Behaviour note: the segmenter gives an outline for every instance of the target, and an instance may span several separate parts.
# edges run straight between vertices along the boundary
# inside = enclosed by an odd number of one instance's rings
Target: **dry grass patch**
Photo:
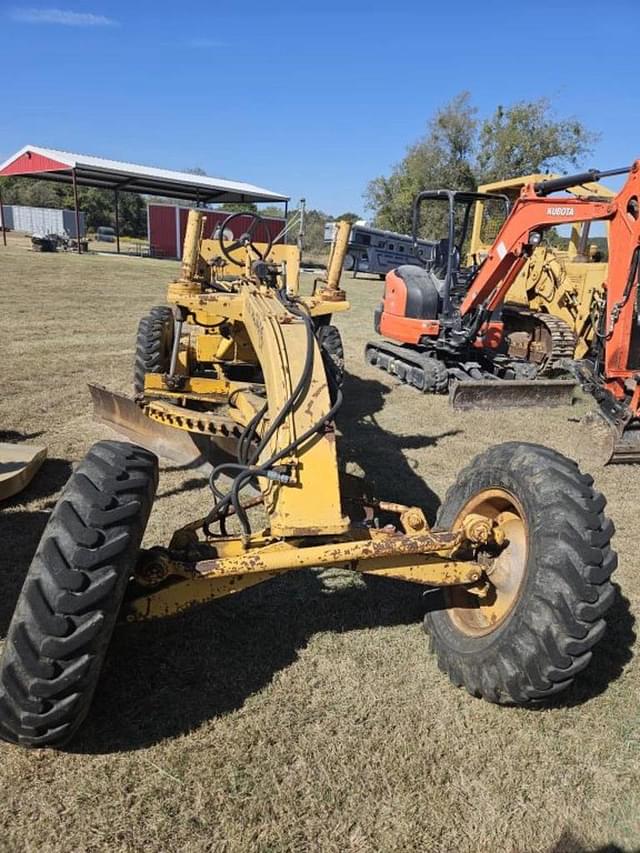
[[[540,711],[494,707],[453,688],[435,667],[419,624],[423,604],[419,588],[380,580],[369,585],[337,570],[297,573],[169,621],[118,628],[90,718],[68,753],[31,752],[0,745],[0,849],[10,851],[377,851],[571,851],[638,847],[639,840],[638,668],[632,656],[638,596],[640,472],[631,467],[592,470],[616,525],[620,567],[615,577],[624,592],[611,615],[610,628],[585,677],[556,703]],[[0,252],[0,295],[4,369],[0,427],[13,435],[48,443],[50,459],[30,488],[1,511],[0,638],[4,634],[28,564],[59,489],[92,442],[110,434],[91,420],[86,382],[94,379],[121,390],[130,388],[134,335],[139,316],[162,299],[176,264],[149,260],[31,254],[16,244]],[[379,280],[345,279],[355,309],[338,319],[347,349],[347,399],[341,417],[341,452],[352,468],[362,470],[385,498],[421,503],[432,514],[458,469],[491,443],[515,438],[549,444],[570,455],[579,450],[575,420],[588,404],[548,412],[455,414],[443,399],[426,397],[363,365],[362,349],[372,332],[372,310],[382,288]],[[169,531],[210,504],[203,478],[164,464],[146,541],[165,542]]]

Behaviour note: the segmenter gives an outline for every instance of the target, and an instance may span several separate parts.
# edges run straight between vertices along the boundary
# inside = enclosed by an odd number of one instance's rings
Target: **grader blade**
[[[571,404],[576,384],[575,380],[480,380],[478,381],[462,381],[454,383],[449,393],[450,406],[455,410],[513,408],[534,406],[543,407],[555,407]]]
[[[24,444],[0,443],[0,500],[5,500],[15,495],[27,486],[43,463],[47,454],[47,447]]]
[[[186,431],[172,428],[146,417],[134,400],[122,394],[108,390],[104,386],[89,383],[89,388],[92,399],[95,419],[107,425],[123,437],[153,452],[157,455],[186,466],[195,468],[209,463],[208,454],[196,444],[197,437]]]

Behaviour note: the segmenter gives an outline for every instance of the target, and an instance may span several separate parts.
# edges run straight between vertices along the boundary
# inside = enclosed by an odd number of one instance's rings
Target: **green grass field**
[[[512,439],[542,442],[582,459],[608,498],[621,563],[615,577],[622,590],[590,668],[571,690],[540,711],[500,707],[475,699],[453,687],[437,668],[421,628],[422,591],[408,584],[378,581],[365,586],[360,579],[339,570],[299,572],[164,622],[118,627],[90,717],[67,752],[27,751],[0,744],[0,851],[319,851],[342,853],[401,851],[519,853],[635,850],[640,847],[640,679],[634,648],[640,595],[638,589],[640,470],[630,467],[594,468],[577,421],[590,402],[551,411],[454,414],[442,398],[426,397],[363,365],[362,348],[372,333],[372,312],[382,287],[378,280],[344,278],[354,309],[337,320],[345,339],[348,373],[339,448],[350,469],[362,471],[385,499],[422,504],[431,516],[457,471],[491,443]],[[164,300],[165,285],[178,268],[174,263],[132,258],[31,254],[22,242],[11,239],[9,249],[0,248],[0,318],[4,369],[0,429],[11,439],[47,443],[50,457],[30,488],[1,508],[0,520],[0,638],[4,636],[23,578],[49,513],[72,468],[93,442],[111,433],[92,422],[86,382],[96,380],[115,389],[130,389],[135,329],[140,315]],[[145,542],[166,544],[170,530],[208,510],[211,499],[204,478],[165,463]]]

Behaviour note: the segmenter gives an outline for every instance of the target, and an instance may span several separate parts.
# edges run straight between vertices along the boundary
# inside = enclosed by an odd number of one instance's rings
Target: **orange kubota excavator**
[[[479,198],[508,202],[501,196],[443,190],[422,192],[415,198],[413,216],[414,240],[419,233],[421,204],[431,200],[448,202],[448,238],[433,244],[432,252],[423,253],[424,267],[405,265],[387,274],[383,303],[376,311],[375,331],[395,343],[380,341],[367,344],[366,359],[422,390],[445,391],[451,380],[492,380],[478,384],[478,391],[491,396],[504,380],[552,395],[555,380],[541,382],[536,376],[549,375],[551,367],[569,369],[599,404],[599,411],[609,426],[608,461],[622,462],[640,461],[640,328],[638,286],[640,271],[640,159],[629,168],[586,172],[526,185],[510,210],[485,260],[464,269],[460,263],[471,207]],[[565,358],[556,361],[552,343],[546,363],[539,364],[513,355],[512,338],[518,337],[518,353],[522,352],[522,334],[528,332],[533,340],[539,331],[530,327],[530,315],[504,311],[504,302],[510,287],[535,248],[542,241],[545,230],[558,225],[599,221],[609,222],[609,264],[602,299],[593,305],[594,338],[589,354],[578,362]],[[552,196],[577,185],[627,173],[627,182],[614,198]],[[464,209],[461,228],[455,211]]]

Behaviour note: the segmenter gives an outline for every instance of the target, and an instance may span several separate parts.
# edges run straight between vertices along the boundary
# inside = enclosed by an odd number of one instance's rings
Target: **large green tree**
[[[559,119],[555,117],[548,100],[522,101],[506,107],[498,107],[490,117],[481,120],[468,92],[463,92],[437,111],[428,122],[426,134],[409,148],[404,158],[394,166],[389,175],[375,178],[369,183],[365,196],[369,208],[373,211],[375,224],[379,227],[404,233],[411,232],[411,213],[413,199],[421,190],[445,187],[455,189],[474,189],[481,183],[513,177],[537,171],[560,170],[577,166],[590,152],[596,136],[575,118]],[[442,216],[432,212],[426,219],[423,234],[441,223]]]
[[[476,169],[479,182],[484,183],[537,172],[556,171],[564,172],[577,168],[590,153],[597,135],[574,118],[555,120],[548,99],[542,98],[535,101],[521,101],[506,107],[498,106],[492,116],[484,120],[480,128]]]

